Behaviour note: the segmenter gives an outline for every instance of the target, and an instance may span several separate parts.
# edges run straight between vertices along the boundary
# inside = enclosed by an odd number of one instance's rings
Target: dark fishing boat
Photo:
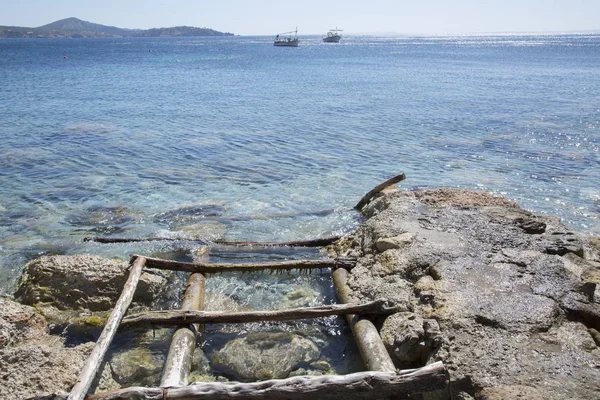
[[[297,27],[295,31],[286,32],[277,34],[274,42],[274,46],[291,47],[298,47],[299,41],[297,37]]]

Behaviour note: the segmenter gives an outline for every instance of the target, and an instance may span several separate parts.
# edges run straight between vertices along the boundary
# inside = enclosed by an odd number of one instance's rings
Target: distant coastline
[[[126,29],[98,24],[78,19],[73,17],[53,22],[43,26],[33,28],[29,27],[0,26],[0,38],[106,38],[129,37],[174,37],[197,36],[234,36],[234,33],[215,31],[214,29],[183,26],[160,28],[156,28],[144,30],[138,29]]]

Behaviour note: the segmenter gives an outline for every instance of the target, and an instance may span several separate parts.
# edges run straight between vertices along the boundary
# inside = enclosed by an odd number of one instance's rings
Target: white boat
[[[323,38],[323,42],[330,43],[339,43],[339,40],[340,42],[342,35],[338,33],[344,30],[341,30],[336,27],[336,28],[329,31]]]
[[[294,31],[277,34],[274,42],[274,46],[293,47],[298,47],[299,39],[298,41],[297,34],[297,27],[295,31]]]

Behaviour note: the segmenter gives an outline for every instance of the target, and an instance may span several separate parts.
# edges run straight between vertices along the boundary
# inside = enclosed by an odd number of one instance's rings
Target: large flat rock
[[[358,301],[386,298],[400,307],[400,312],[387,318],[382,325],[381,336],[399,368],[417,367],[439,360],[444,362],[450,372],[450,388],[446,398],[515,399],[525,397],[551,399],[600,399],[600,352],[597,332],[600,324],[599,261],[596,241],[563,226],[557,218],[539,216],[522,209],[512,201],[485,193],[456,189],[434,189],[410,192],[385,191],[363,209],[368,219],[358,230],[343,239],[333,247],[339,255],[358,256],[358,266],[350,273],[349,284],[352,298]]]
[[[112,308],[120,295],[124,285],[127,280],[129,263],[125,261],[108,259],[104,257],[93,255],[77,255],[67,256],[60,255],[41,257],[28,263],[25,268],[15,296],[23,304],[32,305],[43,303],[49,304],[61,310],[78,310],[85,309],[93,311],[106,311]],[[157,297],[166,282],[165,278],[159,274],[144,272],[140,278],[133,301],[141,304],[150,305]]]

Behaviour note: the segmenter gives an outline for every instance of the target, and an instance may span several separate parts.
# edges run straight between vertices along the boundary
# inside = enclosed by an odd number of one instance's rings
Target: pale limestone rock
[[[400,249],[408,245],[413,241],[415,237],[414,233],[407,232],[393,237],[381,238],[377,240],[375,244],[378,251],[383,252],[387,250],[394,249]]]

